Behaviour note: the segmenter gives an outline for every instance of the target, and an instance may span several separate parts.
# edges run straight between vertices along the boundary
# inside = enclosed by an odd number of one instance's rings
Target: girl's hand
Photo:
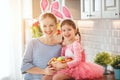
[[[53,61],[54,62],[58,59],[54,57],[54,58],[51,59],[48,63],[48,65],[51,65]]]
[[[53,75],[56,71],[54,67],[49,66],[47,67],[46,67],[44,71],[45,73],[45,75]]]

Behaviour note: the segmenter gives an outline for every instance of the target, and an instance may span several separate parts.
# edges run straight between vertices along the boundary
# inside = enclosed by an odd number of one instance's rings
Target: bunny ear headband
[[[62,12],[59,11],[60,6],[58,1],[53,1],[50,6],[50,12],[54,14],[55,16],[61,20],[66,19],[71,19],[72,17],[70,13],[70,12],[66,6],[62,6]],[[40,7],[42,11],[43,12],[47,12],[48,10],[49,4],[48,0],[40,0]]]

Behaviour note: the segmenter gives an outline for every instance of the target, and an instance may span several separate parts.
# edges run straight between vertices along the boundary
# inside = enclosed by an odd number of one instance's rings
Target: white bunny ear
[[[53,11],[52,9],[52,12],[57,18],[62,19],[63,19],[63,17],[62,12],[61,14],[58,10],[54,9]]]
[[[71,14],[67,7],[63,6],[62,8],[63,14],[66,16],[64,17],[71,18],[72,18]]]
[[[40,7],[42,12],[45,12],[48,8],[49,4],[48,0],[40,0]]]
[[[59,9],[59,5],[58,1],[53,1],[55,2],[52,2],[50,7],[51,11],[55,9],[58,10]]]

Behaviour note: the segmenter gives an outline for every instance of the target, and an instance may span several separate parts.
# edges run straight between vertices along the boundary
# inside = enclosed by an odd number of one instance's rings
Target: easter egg
[[[68,62],[74,60],[72,58],[68,58],[64,61]]]
[[[62,56],[60,57],[58,57],[57,60],[59,61],[63,61],[64,59],[64,57]]]

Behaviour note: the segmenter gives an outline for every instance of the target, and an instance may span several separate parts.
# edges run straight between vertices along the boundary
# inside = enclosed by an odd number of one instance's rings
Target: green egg
[[[64,60],[64,57],[62,56],[60,57],[58,57],[57,60],[60,61]]]

